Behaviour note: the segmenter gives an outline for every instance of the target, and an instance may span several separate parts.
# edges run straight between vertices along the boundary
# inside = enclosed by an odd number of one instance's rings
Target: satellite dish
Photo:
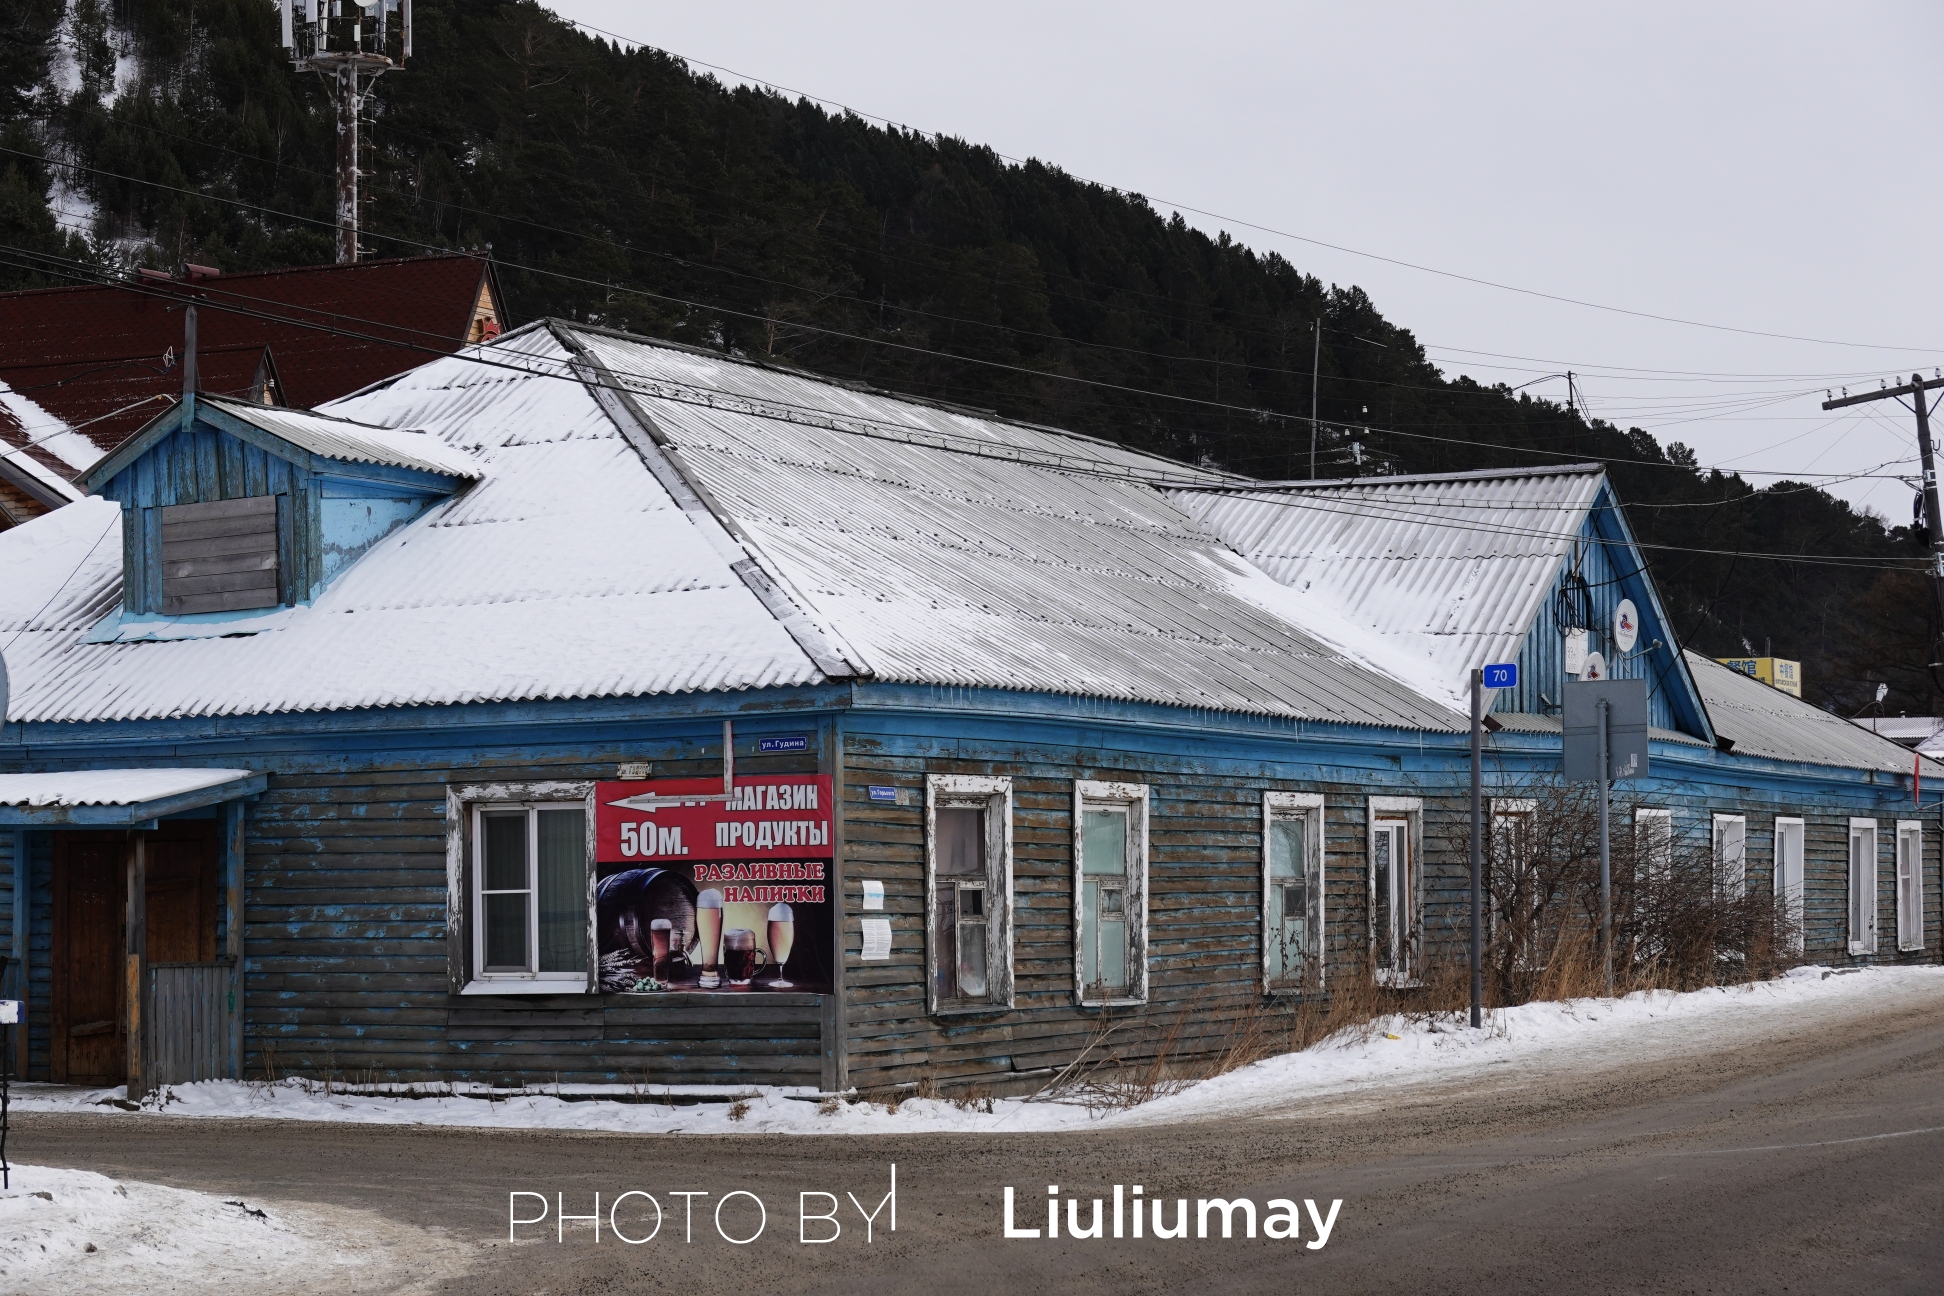
[[[1606,663],[1602,655],[1596,651],[1587,655],[1580,677],[1581,681],[1596,681],[1608,679]]]
[[[1632,651],[1639,635],[1639,619],[1637,610],[1631,599],[1622,599],[1614,612],[1613,635],[1617,651],[1623,655]]]

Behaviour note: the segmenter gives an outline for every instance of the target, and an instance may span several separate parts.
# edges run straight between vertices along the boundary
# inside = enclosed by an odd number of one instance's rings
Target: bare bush
[[[1635,802],[1622,798],[1609,807],[1613,985],[1616,992],[1655,988],[1685,990],[1773,977],[1797,961],[1798,931],[1791,915],[1765,890],[1747,887],[1745,876],[1727,876],[1710,843],[1685,845],[1635,830]],[[1485,842],[1487,936],[1483,956],[1488,1004],[1507,1005],[1604,993],[1606,976],[1602,947],[1597,792],[1592,786],[1537,782],[1521,790],[1519,812],[1494,815]],[[1467,857],[1468,840],[1450,843],[1457,858]]]

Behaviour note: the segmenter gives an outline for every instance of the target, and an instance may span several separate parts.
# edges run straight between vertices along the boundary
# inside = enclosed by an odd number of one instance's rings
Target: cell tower
[[[333,84],[337,110],[336,259],[341,264],[358,260],[359,117],[376,77],[402,66],[412,54],[412,0],[277,0],[282,22],[282,41],[297,69],[315,71]]]

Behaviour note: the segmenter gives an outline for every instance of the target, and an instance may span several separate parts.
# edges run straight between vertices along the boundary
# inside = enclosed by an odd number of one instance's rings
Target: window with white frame
[[[1497,928],[1501,904],[1507,907],[1509,915],[1523,909],[1528,916],[1543,908],[1543,899],[1535,879],[1537,799],[1498,797],[1490,802],[1490,833],[1481,870],[1481,882],[1485,903],[1485,937],[1489,940]]]
[[[1319,794],[1266,791],[1263,796],[1263,984],[1265,992],[1321,987],[1323,974],[1324,933],[1323,842],[1324,798]]]
[[[1744,816],[1717,814],[1713,816],[1713,881],[1717,898],[1725,900],[1741,899],[1746,893],[1746,820]]]
[[[1420,862],[1422,802],[1420,798],[1374,797],[1369,799],[1369,856],[1370,934],[1373,970],[1379,984],[1402,986],[1415,985],[1420,951],[1423,893]]]
[[[981,776],[930,775],[927,779],[927,904],[929,1008],[934,1013],[989,1010],[1013,1005],[1012,928],[1012,780]]]
[[[1848,902],[1848,950],[1851,955],[1875,954],[1877,947],[1877,820],[1865,818],[1851,818],[1849,834]]]
[[[1801,953],[1804,946],[1804,881],[1805,829],[1804,820],[1798,817],[1776,817],[1774,824],[1774,885],[1776,902],[1788,919],[1791,932],[1792,953]]]
[[[583,782],[455,788],[448,791],[448,877],[453,916],[452,980],[461,994],[568,993],[593,989],[592,785]]]
[[[1145,1002],[1147,997],[1146,950],[1146,891],[1148,860],[1148,787],[1140,784],[1076,781],[1074,811],[1074,966],[1078,1000],[1088,1006]]]
[[[1921,951],[1925,946],[1922,879],[1923,859],[1923,842],[1922,827],[1920,821],[1902,820],[1897,824],[1897,908],[1898,950],[1903,951]]]
[[[1673,842],[1671,809],[1643,808],[1635,812],[1635,853],[1636,881],[1644,881],[1650,885],[1664,883],[1672,878]]]

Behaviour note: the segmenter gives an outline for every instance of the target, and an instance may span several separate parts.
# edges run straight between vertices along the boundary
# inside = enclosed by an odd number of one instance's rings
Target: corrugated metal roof
[[[1042,691],[1322,720],[1449,731],[1462,727],[1461,716],[1304,633],[1302,610],[1285,590],[1193,523],[1154,483],[1219,482],[1225,478],[1117,446],[817,381],[803,376],[591,331],[577,332],[590,354],[635,396],[696,482],[811,605],[811,613],[858,650],[872,674],[887,680]]]
[[[0,774],[0,805],[39,807],[140,804],[253,777],[253,771],[234,769],[154,768],[11,774]]]
[[[1809,764],[1910,774],[1915,756],[1910,749],[1863,727],[1742,674],[1690,650],[1685,655],[1719,736],[1732,740],[1734,753]],[[1925,758],[1923,771],[1926,778],[1944,776],[1944,766]]]
[[[1448,705],[1467,706],[1469,671],[1487,662],[1513,660],[1604,479],[1599,465],[1573,465],[1564,468],[1279,484],[1265,490],[1174,490],[1170,495],[1184,510],[1255,565],[1302,596],[1310,628],[1324,641],[1383,666]]]
[[[322,414],[234,400],[203,396],[200,400],[314,454],[339,460],[395,466],[471,480],[482,476],[480,461],[421,430],[377,426]]]
[[[280,616],[273,630],[185,641],[87,644],[82,638],[120,599],[120,511],[114,503],[92,497],[0,534],[0,638],[12,684],[12,720],[84,721],[266,713],[486,701],[626,696],[808,684],[823,677],[654,477],[580,383],[564,377],[567,355],[550,335],[538,330],[509,341],[505,354],[533,357],[533,375],[453,357],[439,360],[338,408],[367,423],[426,428],[453,455],[464,453],[484,465],[485,479],[385,537],[325,589],[314,604]]]

